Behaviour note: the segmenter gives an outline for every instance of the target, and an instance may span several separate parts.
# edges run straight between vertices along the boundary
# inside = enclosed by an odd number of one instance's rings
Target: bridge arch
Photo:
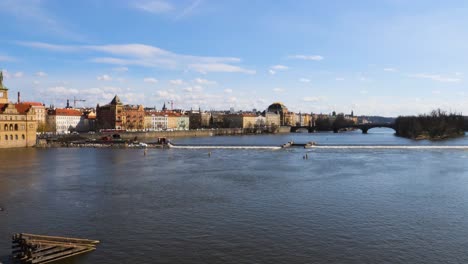
[[[359,125],[354,125],[344,126],[332,129],[336,134],[339,130],[349,128],[353,128],[361,130],[363,134],[367,134],[369,130],[373,129],[374,128],[388,128],[393,129],[396,133],[396,130],[393,124],[357,124]]]

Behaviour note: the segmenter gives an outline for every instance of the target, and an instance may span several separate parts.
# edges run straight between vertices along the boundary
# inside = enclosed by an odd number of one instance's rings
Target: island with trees
[[[465,122],[464,118],[461,114],[453,113],[448,113],[439,109],[431,112],[432,113],[416,116],[399,116],[395,121],[394,126],[397,136],[399,136],[414,139],[422,139],[437,140],[463,136],[465,132]]]

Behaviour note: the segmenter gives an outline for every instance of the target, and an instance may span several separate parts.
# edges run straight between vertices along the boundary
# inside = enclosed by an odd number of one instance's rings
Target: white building
[[[146,129],[150,130],[151,131],[167,129],[168,127],[168,115],[162,112],[147,112],[146,116],[145,117],[145,123]]]
[[[84,123],[84,117],[80,111],[75,109],[64,109],[56,108],[58,109],[49,110],[47,118],[48,125],[58,134],[66,134],[76,130],[80,126],[82,127]]]

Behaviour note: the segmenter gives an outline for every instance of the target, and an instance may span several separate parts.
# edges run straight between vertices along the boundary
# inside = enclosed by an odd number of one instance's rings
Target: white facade
[[[84,121],[84,120],[83,116],[79,115],[63,115],[51,114],[53,115],[48,115],[47,120],[48,123],[51,128],[58,134],[66,134],[77,129],[78,126],[83,125]]]
[[[151,126],[148,128],[151,130],[158,130],[167,129],[168,125],[168,116],[166,115],[161,115],[151,114],[151,123],[150,121]]]

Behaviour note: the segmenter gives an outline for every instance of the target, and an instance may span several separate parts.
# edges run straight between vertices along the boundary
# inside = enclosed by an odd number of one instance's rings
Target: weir
[[[449,145],[441,146],[425,146],[403,145],[317,145],[315,142],[301,143],[288,142],[280,146],[264,146],[260,145],[256,146],[255,145],[245,146],[238,146],[228,145],[224,146],[218,145],[174,145],[173,143],[169,143],[168,146],[169,148],[178,149],[234,149],[269,150],[277,150],[287,148],[297,147],[309,149],[399,149],[422,150],[468,150],[468,146],[447,146]]]

